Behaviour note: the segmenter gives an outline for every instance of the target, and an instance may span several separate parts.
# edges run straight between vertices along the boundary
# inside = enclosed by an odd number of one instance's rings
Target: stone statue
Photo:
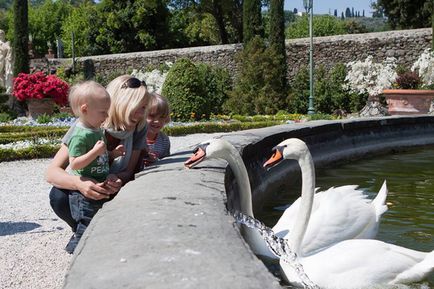
[[[13,67],[13,56],[11,47],[9,41],[5,41],[5,34],[3,30],[0,30],[0,85],[6,89],[6,93],[11,93],[12,89]]]

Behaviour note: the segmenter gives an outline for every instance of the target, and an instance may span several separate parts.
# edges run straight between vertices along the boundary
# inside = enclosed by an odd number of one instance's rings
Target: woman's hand
[[[80,179],[76,184],[79,191],[87,198],[95,200],[99,200],[106,199],[110,198],[110,195],[117,193],[120,189],[122,185],[122,181],[114,174],[110,174],[104,182],[97,183],[93,180],[88,178],[82,177]]]
[[[117,175],[113,174],[109,174],[107,177],[106,181],[104,183],[104,187],[112,193],[110,194],[114,194],[118,192],[122,186],[122,181]]]
[[[95,181],[91,179],[83,177],[80,177],[76,182],[76,188],[87,198],[95,200],[100,200],[109,198],[111,194],[109,190],[104,187],[104,183],[98,183]]]

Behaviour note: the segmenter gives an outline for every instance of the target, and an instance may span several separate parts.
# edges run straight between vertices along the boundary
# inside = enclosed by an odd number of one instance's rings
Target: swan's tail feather
[[[422,281],[432,273],[434,272],[434,251],[429,252],[431,253],[427,253],[426,257],[422,261],[418,263],[408,270],[405,271],[398,275],[390,284],[406,283],[410,283]]]
[[[373,199],[372,203],[374,206],[376,213],[376,220],[378,223],[378,221],[383,213],[387,211],[388,207],[386,203],[386,200],[388,192],[386,180],[385,179],[382,186],[374,200]]]

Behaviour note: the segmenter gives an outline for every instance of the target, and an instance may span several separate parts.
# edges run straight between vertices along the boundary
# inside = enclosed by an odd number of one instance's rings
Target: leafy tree
[[[13,4],[14,22],[14,35],[12,44],[12,48],[14,53],[14,59],[13,72],[16,77],[20,72],[27,73],[29,72],[28,40],[28,4],[27,0],[14,0]]]
[[[243,42],[246,43],[250,41],[255,35],[263,36],[263,29],[261,15],[261,0],[244,0],[243,3]]]
[[[315,36],[321,36],[336,35],[345,34],[346,31],[344,22],[341,20],[329,15],[322,15],[318,16],[314,16],[313,23],[313,29]],[[309,36],[309,23],[307,15],[303,17],[300,17],[286,29],[286,38],[301,38]]]
[[[168,47],[166,40],[169,38],[168,31],[169,11],[165,0],[142,0],[126,1],[104,0],[98,5],[105,21],[99,29],[99,34],[97,37],[96,42],[107,49],[112,53],[118,53],[149,50],[162,49]]]
[[[378,11],[384,11],[384,15],[387,16],[388,22],[393,29],[410,29],[426,27],[431,27],[431,18],[433,7],[432,0],[415,0],[411,1],[403,0],[379,0],[371,6]]]
[[[33,50],[36,55],[46,55],[48,47],[48,42],[52,44],[54,50],[56,37],[61,36],[61,30],[62,22],[69,14],[72,8],[72,7],[67,0],[51,1],[53,0],[45,0],[42,2],[35,6],[30,5],[28,11],[28,32],[32,35]],[[8,36],[13,39],[13,29],[9,30]]]
[[[69,16],[66,17],[61,28],[61,33],[64,46],[64,51],[67,56],[72,56],[72,33],[74,33],[74,51],[76,56],[83,56],[92,55],[100,53],[104,53],[103,49],[98,47],[98,46],[95,42],[95,38],[97,37],[98,33],[97,27],[100,27],[99,23],[103,23],[97,7],[93,4],[88,2],[73,8]]]

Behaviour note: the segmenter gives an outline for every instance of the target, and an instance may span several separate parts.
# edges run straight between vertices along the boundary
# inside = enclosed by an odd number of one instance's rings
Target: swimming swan
[[[265,163],[265,167],[271,166],[282,158],[297,160],[301,168],[303,180],[301,198],[294,227],[292,227],[287,238],[291,248],[298,256],[297,260],[303,267],[305,272],[311,281],[323,289],[342,289],[363,288],[380,284],[396,284],[417,282],[422,280],[434,271],[434,251],[427,253],[417,251],[375,240],[352,239],[339,242],[327,248],[312,254],[304,254],[302,248],[305,241],[305,233],[309,230],[311,211],[314,207],[314,198],[315,182],[313,161],[310,153],[305,143],[298,139],[287,139],[279,144],[275,149],[274,155]],[[280,264],[285,279],[290,283],[297,285],[302,285],[298,276],[290,265],[281,259]],[[337,202],[334,206],[340,206]]]
[[[387,193],[387,189],[384,183],[382,188],[374,201],[370,202],[360,190],[355,190],[356,186],[350,186],[342,187],[316,194],[315,198],[314,215],[315,222],[304,239],[302,247],[304,253],[310,254],[343,240],[354,238],[374,238],[377,232],[380,216],[388,207],[384,204]],[[228,141],[221,139],[212,139],[198,145],[193,154],[185,163],[185,167],[192,168],[206,158],[220,158],[226,160],[234,173],[240,195],[240,208],[241,212],[254,218],[251,195],[251,189],[247,171],[239,152]],[[243,226],[243,233],[253,252],[262,257],[273,259],[278,259],[269,249],[257,230]],[[299,200],[287,209],[272,230],[280,237],[286,238],[289,230],[294,226],[295,214],[298,210],[300,201]]]

